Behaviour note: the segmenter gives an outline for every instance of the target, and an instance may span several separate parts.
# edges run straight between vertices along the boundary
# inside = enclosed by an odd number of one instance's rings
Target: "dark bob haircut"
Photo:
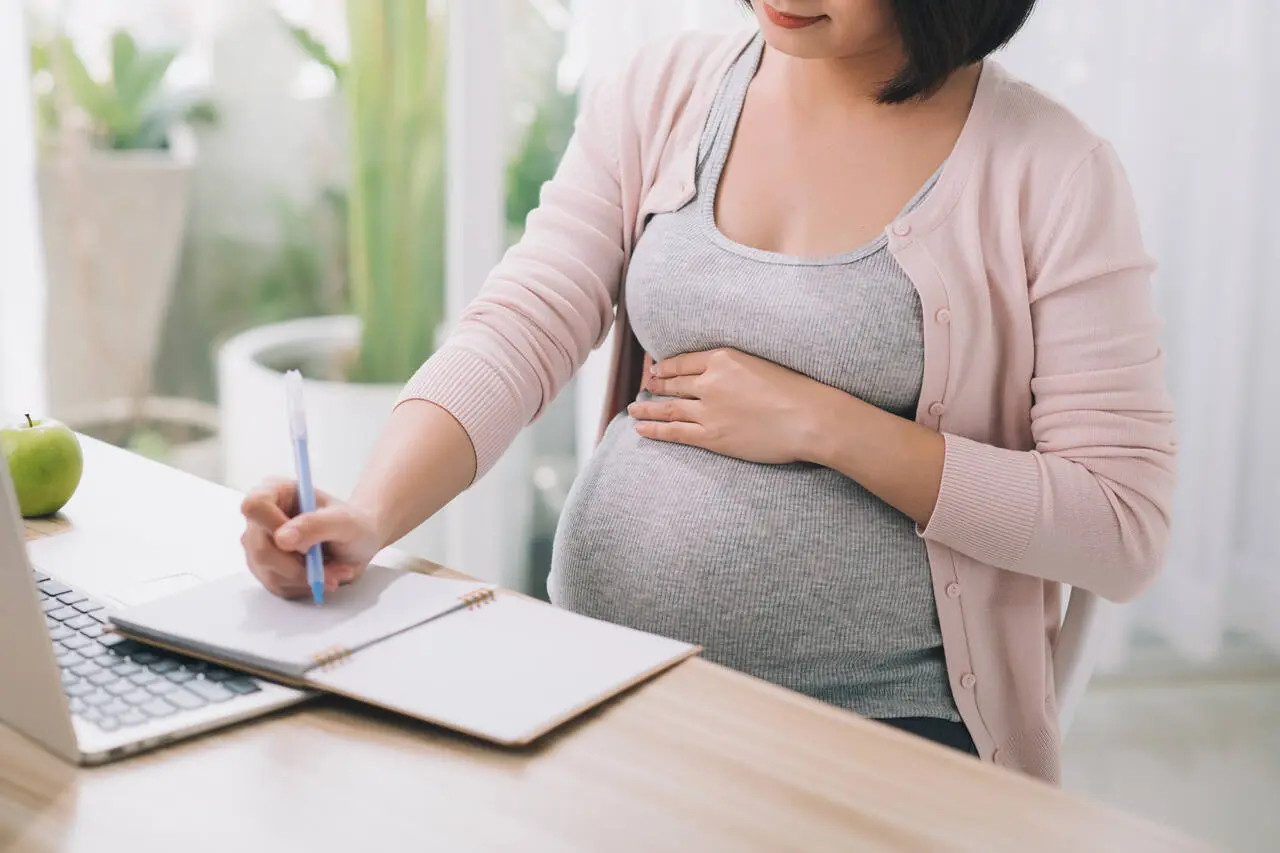
[[[1011,40],[1026,22],[1037,0],[888,0],[907,58],[906,66],[882,87],[877,99],[883,104],[898,104],[935,93],[956,70],[984,59]],[[747,7],[751,8],[751,0],[741,0]]]

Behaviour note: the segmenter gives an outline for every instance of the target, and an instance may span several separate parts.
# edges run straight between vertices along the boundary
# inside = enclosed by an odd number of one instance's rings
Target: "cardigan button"
[[[946,411],[946,406],[941,402],[934,402],[929,408],[929,413],[935,417],[940,417],[944,415]]]
[[[949,324],[951,319],[951,312],[946,308],[941,308],[936,312],[935,317],[938,324],[945,325]]]
[[[946,585],[945,592],[948,598],[955,599],[959,598],[961,591],[960,584],[953,582]]]
[[[893,224],[892,230],[894,234],[900,237],[907,237],[911,232],[911,226],[905,222],[900,221]]]
[[[976,676],[972,673],[964,673],[960,679],[960,686],[967,690],[972,689],[976,684]]]

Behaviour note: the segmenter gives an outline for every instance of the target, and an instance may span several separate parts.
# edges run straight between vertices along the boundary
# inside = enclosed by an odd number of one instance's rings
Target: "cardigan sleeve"
[[[468,433],[477,455],[477,480],[490,469],[520,433],[546,407],[606,337],[611,326],[624,263],[623,232],[624,224],[619,167],[619,81],[603,81],[583,100],[572,139],[553,178],[542,189],[539,206],[529,216],[523,238],[505,254],[442,347],[407,382],[397,404],[413,399],[433,402],[452,414]]]
[[[1055,222],[1030,258],[1029,292],[1035,348],[1031,429],[1035,450],[1014,452],[948,433],[941,492],[923,537],[998,568],[1079,586],[1114,601],[1128,601],[1142,592],[1160,571],[1169,534],[1177,446],[1150,280],[1154,264],[1144,251],[1132,190],[1112,146],[1101,142],[1066,181]]]

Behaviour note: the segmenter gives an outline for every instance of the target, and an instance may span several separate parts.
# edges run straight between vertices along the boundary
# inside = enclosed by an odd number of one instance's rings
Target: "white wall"
[[[37,356],[40,346],[39,331],[42,325],[43,273],[39,240],[35,179],[34,133],[29,84],[29,67],[21,3],[5,2],[0,3],[0,128],[5,128],[0,137],[0,412],[39,411],[44,407],[42,374]]]

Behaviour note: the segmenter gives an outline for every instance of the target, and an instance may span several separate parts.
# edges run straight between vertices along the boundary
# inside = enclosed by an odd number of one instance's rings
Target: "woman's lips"
[[[807,17],[797,16],[782,12],[767,3],[763,5],[767,16],[771,23],[777,26],[788,29],[802,29],[816,24],[826,20],[826,15]]]

